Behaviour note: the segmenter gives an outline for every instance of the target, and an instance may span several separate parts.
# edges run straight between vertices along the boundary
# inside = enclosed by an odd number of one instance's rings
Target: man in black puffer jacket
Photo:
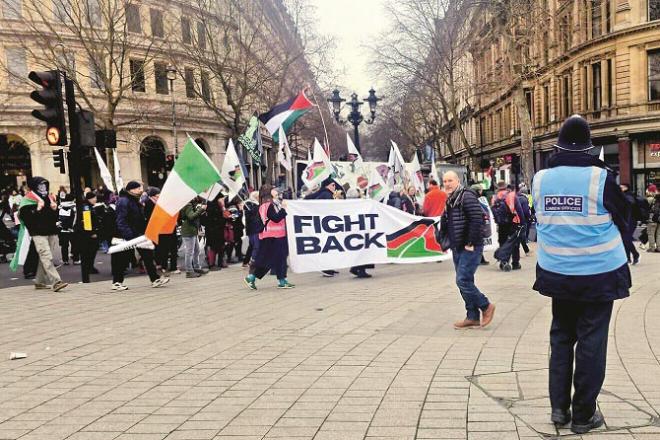
[[[474,282],[474,275],[481,261],[483,250],[483,237],[482,233],[483,219],[483,213],[479,202],[475,193],[461,186],[458,175],[452,171],[448,171],[443,176],[443,183],[445,191],[449,194],[445,211],[441,220],[441,230],[446,230],[449,238],[456,272],[456,282],[465,303],[467,314],[466,318],[453,324],[456,329],[462,329],[472,327],[486,327],[493,319],[495,307],[488,299],[476,286]]]

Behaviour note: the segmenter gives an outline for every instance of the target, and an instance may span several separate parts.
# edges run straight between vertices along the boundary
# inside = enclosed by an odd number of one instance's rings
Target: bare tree
[[[19,18],[18,25],[28,31],[14,34],[14,42],[25,51],[35,68],[44,70],[57,69],[63,71],[76,84],[76,99],[95,114],[97,125],[109,129],[141,122],[147,114],[155,112],[153,108],[145,108],[145,101],[134,96],[135,84],[132,80],[137,76],[144,81],[147,66],[154,53],[154,40],[142,34],[138,29],[129,29],[129,23],[139,25],[139,18],[126,16],[138,8],[139,2],[116,0],[25,0],[21,2],[9,2],[5,5],[21,8],[13,13]],[[131,63],[140,68],[131,75]],[[11,66],[4,65],[4,69],[11,72]]]
[[[418,127],[426,138],[440,139],[443,124],[452,123],[458,132],[461,144],[471,158],[474,153],[461,124],[460,117],[461,107],[466,105],[465,94],[470,77],[466,59],[469,55],[468,36],[471,2],[467,0],[402,0],[387,5],[393,28],[383,35],[380,43],[372,47],[374,65],[381,70],[383,75],[391,86],[403,91],[411,106],[424,115],[404,111],[403,118],[413,118],[408,124],[425,124]],[[454,156],[454,149],[449,142],[450,153]],[[417,100],[418,105],[412,101]]]
[[[524,181],[529,185],[534,174],[533,147],[533,126],[524,88],[525,81],[533,78],[539,74],[540,68],[546,61],[542,52],[547,51],[549,30],[552,32],[552,18],[548,11],[548,1],[530,0],[500,0],[484,1],[474,0],[478,12],[473,15],[480,17],[474,24],[475,35],[474,42],[482,47],[493,47],[496,51],[494,66],[482,68],[475,85],[485,95],[492,97],[494,92],[500,95],[504,92],[510,92],[520,127],[521,161]]]

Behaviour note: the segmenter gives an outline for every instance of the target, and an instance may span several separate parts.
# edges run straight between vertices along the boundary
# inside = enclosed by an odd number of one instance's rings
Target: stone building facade
[[[660,183],[660,0],[545,0],[537,2],[546,10],[547,21],[539,24],[542,30],[541,37],[530,50],[536,57],[531,73],[524,81],[523,85],[533,127],[534,165],[535,171],[546,167],[563,120],[576,112],[590,121],[595,146],[603,146],[606,162],[619,173],[620,181],[631,184],[640,192],[650,183]],[[513,183],[520,153],[520,126],[510,90],[505,82],[488,93],[476,93],[483,75],[501,67],[503,57],[501,40],[492,40],[473,45],[474,49],[469,55],[473,65],[470,96],[461,114],[463,128],[482,166],[488,161],[495,166],[498,180],[506,180]],[[465,150],[461,149],[455,129],[450,140],[459,153],[459,162],[469,163]],[[441,155],[448,160],[450,156],[445,145],[441,147]]]
[[[216,165],[220,166],[231,134],[204,102],[202,94],[212,94],[217,102],[223,102],[223,86],[187,59],[185,47],[173,47],[174,42],[186,41],[191,45],[205,44],[204,30],[199,21],[192,1],[153,1],[125,2],[118,0],[53,0],[54,7],[39,17],[30,14],[28,3],[36,0],[1,0],[0,5],[0,189],[19,185],[34,174],[49,178],[53,187],[68,185],[68,178],[53,167],[52,150],[45,139],[45,124],[32,117],[30,111],[40,106],[28,97],[33,85],[26,80],[29,70],[48,70],[58,67],[39,57],[41,49],[62,55],[63,68],[75,76],[79,87],[85,93],[77,94],[78,102],[83,108],[95,110],[97,125],[115,127],[117,134],[117,149],[106,151],[106,162],[113,168],[112,154],[117,154],[124,182],[135,178],[149,185],[162,186],[176,154],[184,145],[189,134],[207,152]],[[98,73],[99,67],[82,46],[85,39],[54,27],[52,41],[45,44],[36,37],[31,41],[31,31],[26,24],[47,30],[62,20],[75,20],[78,15],[91,21],[80,26],[88,28],[98,14],[108,14],[104,8],[111,4],[122,10],[117,19],[118,32],[125,32],[122,43],[130,42],[116,59],[109,60],[109,71],[118,63],[112,85],[122,93],[121,102],[113,109]],[[298,44],[293,24],[281,0],[266,0],[268,27],[291,34],[288,44]],[[301,59],[301,68],[294,69],[287,94],[295,94],[303,84],[314,84],[314,79]],[[84,159],[83,178],[87,186],[102,183],[93,153]],[[259,184],[265,170],[250,169],[253,184]],[[178,69],[174,82],[167,79],[167,67],[173,64]],[[266,111],[265,106],[256,106],[239,119],[245,122],[255,110]],[[58,10],[58,2],[68,5],[79,14]],[[35,20],[53,21],[50,25],[34,24]],[[272,50],[287,51],[289,47],[271,47]],[[264,45],[282,40],[269,39]],[[300,149],[299,154],[303,156],[306,150]]]

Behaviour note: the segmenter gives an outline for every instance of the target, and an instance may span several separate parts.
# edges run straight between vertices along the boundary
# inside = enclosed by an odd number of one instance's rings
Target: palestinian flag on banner
[[[165,182],[145,232],[145,237],[157,244],[159,234],[168,234],[174,231],[179,211],[188,203],[198,195],[210,189],[216,182],[220,181],[220,172],[210,159],[190,137],[174,164],[173,168]]]
[[[10,269],[15,272],[19,265],[24,265],[29,249],[31,241],[31,237],[26,227],[20,219],[20,214],[19,217],[20,226],[17,241],[17,246],[10,264]],[[23,206],[36,205],[42,200],[38,195],[31,191],[23,197],[19,206],[19,211]]]
[[[371,174],[368,185],[367,192],[368,198],[378,201],[382,201],[386,198],[390,191],[379,172],[376,168],[373,168]]]
[[[278,130],[281,125],[286,134],[294,123],[294,122],[314,106],[308,99],[302,90],[297,96],[291,98],[283,103],[276,105],[267,112],[260,115],[259,118],[271,135],[274,142],[279,142]]]

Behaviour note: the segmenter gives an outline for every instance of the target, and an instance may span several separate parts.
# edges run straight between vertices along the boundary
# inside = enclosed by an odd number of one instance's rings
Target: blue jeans
[[[483,246],[475,246],[474,251],[466,251],[465,249],[455,250],[452,249],[453,260],[456,272],[456,283],[458,288],[465,303],[467,314],[467,319],[477,321],[481,320],[479,310],[485,310],[490,303],[486,296],[477,288],[474,282],[474,275],[480,263],[483,250]]]
[[[185,251],[184,258],[184,266],[186,272],[192,272],[196,269],[200,269],[199,258],[199,254],[200,250],[199,243],[197,236],[193,236],[191,237],[182,237],[182,239]]]

